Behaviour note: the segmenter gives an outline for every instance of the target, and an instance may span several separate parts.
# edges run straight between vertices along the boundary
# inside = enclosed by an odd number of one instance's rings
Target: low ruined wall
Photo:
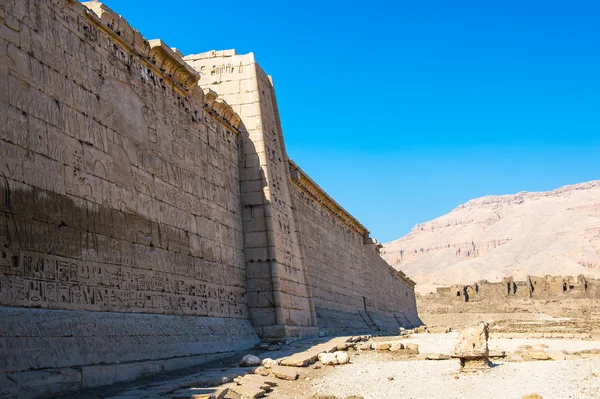
[[[582,276],[575,277],[552,276],[538,277],[529,275],[526,281],[516,281],[512,277],[504,278],[502,282],[493,283],[482,281],[468,285],[455,285],[448,287],[439,287],[436,292],[418,297],[418,306],[420,314],[469,313],[504,313],[543,312],[556,316],[567,316],[571,313],[580,315],[586,309],[593,308],[600,298],[600,281]]]
[[[159,41],[147,41],[124,20],[97,3],[87,3],[93,12],[78,2],[63,0],[23,0],[0,2],[0,314],[0,371],[13,373],[30,369],[136,363],[188,357],[178,365],[200,362],[227,351],[251,347],[258,340],[248,321],[239,182],[239,143],[232,115],[210,106],[198,85],[196,73],[172,50]],[[116,373],[125,379],[140,374]]]

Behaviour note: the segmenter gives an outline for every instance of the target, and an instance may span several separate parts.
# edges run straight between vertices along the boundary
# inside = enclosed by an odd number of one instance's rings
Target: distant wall
[[[547,303],[553,302],[570,301],[569,303],[586,303],[600,299],[600,281],[582,276],[575,277],[551,276],[528,276],[526,281],[517,281],[510,277],[504,278],[502,282],[492,283],[484,280],[468,285],[455,285],[448,287],[438,287],[436,293],[420,296],[418,300],[420,313],[485,312],[489,313],[510,311],[517,308],[526,310],[526,303],[542,302]],[[557,311],[560,304],[556,306],[546,306],[549,312]],[[532,307],[532,309],[539,309],[539,307]]]

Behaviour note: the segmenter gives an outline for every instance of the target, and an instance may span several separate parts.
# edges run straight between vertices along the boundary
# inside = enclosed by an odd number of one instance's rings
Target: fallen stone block
[[[335,356],[338,364],[341,365],[349,363],[349,356],[348,354],[344,352],[339,351],[334,353]]]
[[[419,346],[420,345],[412,343],[408,343],[404,345],[407,350],[416,351],[418,352]]]
[[[251,355],[245,355],[241,360],[239,364],[243,367],[247,367],[260,366],[261,364],[261,360],[257,356]]]
[[[234,385],[229,390],[239,395],[243,398],[261,398],[265,396],[266,391],[256,386],[250,385]]]
[[[299,374],[293,367],[277,366],[273,366],[271,370],[275,377],[280,379],[287,380],[295,380],[298,378]]]
[[[354,343],[347,342],[345,343],[341,343],[337,345],[337,350],[340,351],[345,351],[349,349],[349,348],[353,348],[357,345]]]
[[[400,350],[404,349],[404,345],[401,343],[393,343],[389,348],[390,351],[392,352],[396,352]]]
[[[313,358],[314,356],[311,354],[299,353],[301,354],[296,354],[289,357],[285,358],[280,361],[280,364],[284,366],[295,367],[306,367],[314,361]]]
[[[270,374],[270,370],[263,366],[256,367],[253,371],[254,374],[263,376],[267,376]]]
[[[373,350],[389,350],[390,346],[391,346],[390,343],[384,342],[373,342],[371,346]]]
[[[523,359],[529,358],[532,360],[548,360],[550,359],[550,355],[546,352],[538,351],[531,351],[522,357],[525,358]]]
[[[275,379],[268,377],[252,374],[248,374],[241,377],[238,377],[234,380],[239,383],[252,383],[265,384],[274,387],[278,385],[278,383]]]
[[[322,353],[318,355],[318,360],[324,365],[337,365],[338,363],[337,357],[332,353]]]
[[[461,372],[473,372],[489,368],[489,350],[488,346],[489,334],[489,328],[487,323],[481,322],[475,327],[465,329],[460,334],[452,356],[460,359]]]
[[[360,350],[371,350],[372,343],[370,342],[364,342],[359,344],[358,343],[357,348]]]
[[[266,358],[261,361],[261,366],[262,366],[268,369],[272,367],[274,365],[279,365],[279,362],[270,358]]]
[[[452,358],[448,355],[439,353],[431,353],[427,355],[426,359],[429,360],[448,360]]]

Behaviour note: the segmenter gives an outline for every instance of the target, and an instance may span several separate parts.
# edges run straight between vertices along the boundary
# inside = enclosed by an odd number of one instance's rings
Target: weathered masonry
[[[379,246],[364,227],[331,198],[286,156],[273,85],[251,54],[238,55],[233,51],[214,51],[185,57],[159,40],[147,40],[119,16],[98,2],[81,3],[69,0],[0,0],[0,395],[37,386],[39,397],[67,387],[75,391],[205,362],[254,345],[261,339],[284,341],[316,335],[392,329],[418,324],[413,282],[380,259]]]

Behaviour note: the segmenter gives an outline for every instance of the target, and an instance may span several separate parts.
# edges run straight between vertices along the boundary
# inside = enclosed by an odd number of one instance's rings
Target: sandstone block
[[[357,348],[360,350],[371,350],[372,344],[371,342],[364,342],[359,344],[358,343]]]
[[[429,355],[428,353],[426,359],[429,360],[448,360],[452,358],[448,355],[439,353],[430,353]]]
[[[525,360],[525,358],[529,358],[532,360],[548,360],[550,359],[550,355],[546,352],[540,351],[529,351],[523,356]]]
[[[405,347],[407,350],[416,351],[418,352],[419,347],[418,344],[407,343],[406,345],[405,343]]]
[[[253,370],[253,373],[258,375],[267,376],[271,373],[270,372],[266,367],[260,366]]]
[[[337,363],[341,365],[349,363],[349,356],[347,353],[339,351],[335,352],[334,351],[335,358],[336,356]]]
[[[337,365],[338,363],[337,357],[336,357],[334,353],[322,353],[318,355],[318,360],[324,365]]]
[[[390,351],[392,352],[396,352],[400,350],[404,349],[404,345],[401,343],[393,343],[389,348]]]
[[[239,395],[243,398],[261,398],[265,396],[266,391],[256,386],[250,385],[234,385],[229,389]]]
[[[390,343],[384,342],[373,342],[371,347],[375,350],[389,350],[390,346],[391,346]]]
[[[272,366],[277,365],[279,365],[279,362],[270,358],[266,358],[261,361],[261,365],[268,369],[272,368]]]
[[[295,380],[297,379],[299,375],[298,371],[296,371],[296,369],[292,367],[278,366],[273,366],[272,369],[271,369],[275,377],[285,380]]]
[[[340,351],[345,351],[356,346],[356,344],[355,343],[351,343],[347,342],[345,343],[341,343],[337,345],[337,350]]]
[[[463,358],[475,358],[488,357],[489,353],[488,343],[489,335],[489,331],[487,323],[481,323],[477,326],[463,330],[459,336],[458,341],[455,347],[453,356]]]

